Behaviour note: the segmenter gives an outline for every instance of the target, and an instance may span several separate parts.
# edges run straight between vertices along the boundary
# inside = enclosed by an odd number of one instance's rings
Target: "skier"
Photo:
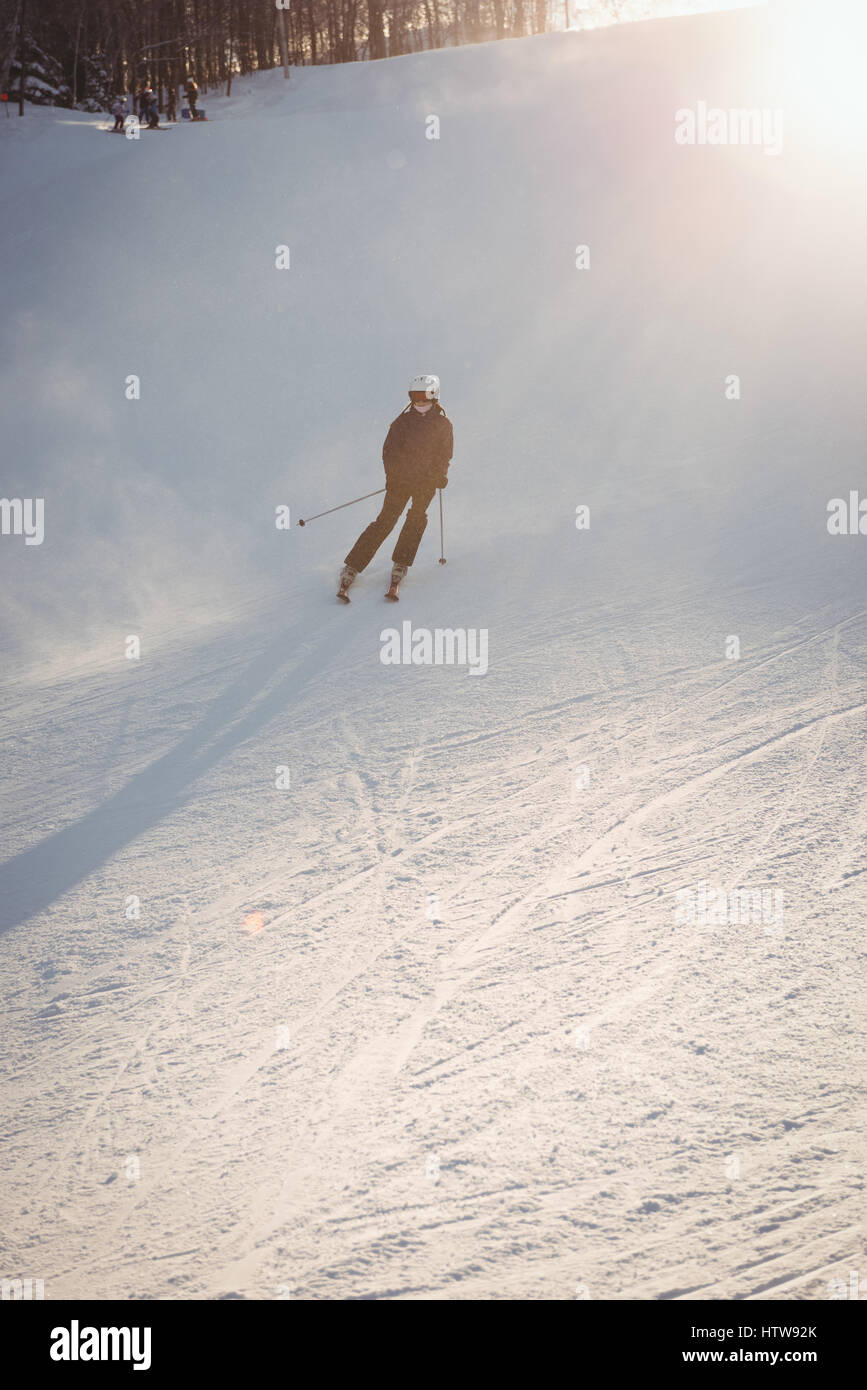
[[[167,93],[167,109],[166,116],[167,122],[177,122],[177,88],[173,85],[169,85]]]
[[[185,88],[190,114],[190,118],[193,122],[198,119],[196,107],[198,98],[198,87],[192,75],[187,81]]]
[[[115,122],[112,133],[117,132],[124,132],[125,100],[121,96],[117,96],[114,101],[111,108],[111,112],[114,117]]]
[[[346,557],[340,580],[337,598],[349,603],[348,591],[358,574],[366,568],[381,544],[395,526],[410,498],[412,503],[392,554],[393,565],[387,598],[397,601],[399,586],[414,560],[427,523],[427,509],[437,489],[447,486],[448,467],[453,453],[453,427],[439,403],[440,381],[434,374],[413,377],[409,387],[409,404],[391,424],[384,444],[382,457],[386,475],[386,492],[379,515],[362,533]]]
[[[145,105],[147,120],[147,126],[151,129],[158,128],[159,122],[158,103],[156,95],[149,86],[145,93]]]

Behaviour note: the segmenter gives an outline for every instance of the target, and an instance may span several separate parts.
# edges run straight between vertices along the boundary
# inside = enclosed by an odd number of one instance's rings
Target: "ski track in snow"
[[[325,863],[311,874],[294,854],[278,874],[267,851],[235,867],[236,886],[199,911],[180,894],[175,922],[119,962],[93,967],[41,1025],[59,1076],[76,1079],[74,1116],[58,1132],[50,1117],[70,1100],[47,1076],[26,1003],[19,1015],[21,1062],[7,1082],[24,1133],[57,1132],[57,1148],[41,1158],[53,1204],[37,1203],[33,1236],[49,1227],[66,1256],[52,1272],[57,1290],[126,1290],[154,1295],[310,1297],[568,1296],[579,1282],[603,1297],[812,1297],[839,1262],[858,1258],[862,1193],[857,1133],[845,1119],[838,1077],[811,1098],[779,1072],[779,1096],[770,1102],[765,1078],[772,1056],[739,1056],[757,1009],[778,1010],[781,985],[823,997],[815,969],[840,993],[827,942],[806,938],[816,900],[791,905],[781,940],[741,926],[737,952],[716,933],[673,929],[672,890],[701,877],[726,885],[762,881],[775,860],[798,852],[826,819],[855,846],[865,830],[856,799],[841,805],[841,786],[828,788],[833,814],[798,809],[829,742],[864,720],[857,677],[840,678],[840,629],[857,634],[862,613],[825,628],[686,698],[673,683],[654,685],[617,714],[617,736],[599,744],[592,698],[564,702],[541,746],[532,735],[533,703],[497,748],[499,775],[474,781],[467,797],[451,752],[423,720],[414,745],[391,749],[382,771],[370,746],[379,711],[344,710],[315,694],[322,733],[311,743],[341,750],[317,778],[340,795],[339,843],[318,842]],[[738,801],[748,832],[693,816],[703,797],[743,777],[755,793]],[[751,718],[738,717],[735,691],[773,681],[774,732],[757,740]],[[611,771],[599,768],[581,806],[567,776],[589,742]],[[786,682],[806,651],[816,683],[796,707]],[[697,1066],[711,1071],[721,1110],[690,1102]],[[117,1171],[120,1154],[141,1152],[141,1179],[128,1185]],[[710,747],[698,735],[709,696],[720,726]],[[262,904],[265,931],[241,938],[241,916]],[[782,755],[791,766],[771,796],[765,767]],[[459,862],[444,875],[433,853],[455,843]],[[844,1075],[854,1049],[844,1029],[834,1041]],[[429,884],[441,893],[438,924],[424,916]],[[643,709],[656,710],[653,742],[642,750]],[[743,1172],[735,1183],[724,1174],[727,1155],[739,1154]],[[570,1027],[590,1030],[586,1052],[569,1045]],[[771,1030],[771,1055],[786,1046],[786,1026]],[[279,1022],[291,1029],[288,1047],[274,1047]],[[139,1231],[153,1251],[146,1259],[129,1234]],[[91,716],[105,725],[114,693]],[[815,1075],[829,1076],[828,1058],[814,1058]],[[96,1217],[100,1234],[95,1250],[87,1237]],[[22,1138],[30,1168],[41,1161]]]

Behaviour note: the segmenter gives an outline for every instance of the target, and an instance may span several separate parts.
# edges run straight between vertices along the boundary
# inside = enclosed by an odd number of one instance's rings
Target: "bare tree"
[[[23,92],[26,49],[45,55],[61,69],[65,104],[92,103],[99,82],[114,91],[134,89],[138,83],[149,82],[159,91],[161,108],[165,89],[178,86],[192,74],[204,90],[223,83],[230,92],[233,75],[283,65],[304,63],[356,61],[360,56],[378,59],[411,51],[415,47],[437,47],[524,34],[528,17],[534,34],[546,30],[549,21],[547,0],[294,0],[289,11],[279,10],[272,0],[122,0],[0,0],[0,32],[3,36],[0,84],[6,91],[15,69]]]

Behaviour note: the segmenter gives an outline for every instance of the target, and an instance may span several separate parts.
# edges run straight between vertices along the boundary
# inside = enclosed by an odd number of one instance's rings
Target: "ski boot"
[[[350,601],[348,594],[349,589],[357,577],[357,572],[348,565],[346,563],[341,572],[338,591],[336,597],[347,605]]]
[[[398,601],[399,597],[399,587],[407,572],[407,566],[394,563],[392,568],[390,584],[389,588],[385,594],[385,598],[392,601]]]

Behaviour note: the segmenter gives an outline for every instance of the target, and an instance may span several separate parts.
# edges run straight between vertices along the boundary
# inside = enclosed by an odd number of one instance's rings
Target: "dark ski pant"
[[[393,529],[411,496],[412,503],[394,549],[392,557],[393,562],[408,567],[412,565],[427,524],[427,509],[436,491],[435,483],[389,482],[379,515],[362,533],[345,559],[345,563],[358,572],[364,571],[381,544]]]

